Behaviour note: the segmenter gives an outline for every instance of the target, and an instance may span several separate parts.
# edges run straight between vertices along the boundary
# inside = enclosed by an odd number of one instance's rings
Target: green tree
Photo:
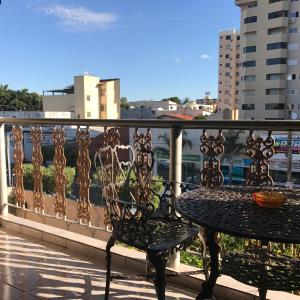
[[[240,141],[241,137],[241,135],[245,133],[244,132],[243,130],[234,130],[230,129],[224,133],[225,142],[224,143],[224,153],[222,159],[226,158],[228,160],[229,164],[229,184],[232,184],[233,171],[234,161],[234,157],[244,152],[244,143]]]
[[[186,105],[192,100],[188,97],[187,97],[183,100],[182,104],[185,105]]]
[[[48,194],[55,194],[56,190],[55,181],[55,169],[53,165],[48,166],[50,167],[42,167],[42,171],[43,177],[42,181],[43,185],[43,191]],[[27,190],[33,190],[34,186],[33,169],[33,165],[31,164],[25,164],[23,165],[24,173],[24,188]],[[65,191],[67,195],[70,194],[72,185],[74,183],[75,175],[75,168],[67,167],[65,168],[66,184]]]
[[[4,110],[19,111],[41,111],[42,109],[42,96],[37,94],[38,93],[31,93],[26,89],[19,90],[15,90],[9,89],[7,85],[0,85],[0,109]]]
[[[162,101],[170,101],[174,102],[178,104],[181,104],[181,101],[179,97],[173,96],[175,97],[173,97],[162,99]]]
[[[129,110],[129,106],[128,99],[125,97],[121,97],[120,102],[121,111],[122,110]]]
[[[166,145],[165,147],[159,146],[155,148],[155,152],[157,153],[158,152],[163,153],[164,156],[169,156],[170,150],[170,138],[168,133],[163,133],[165,134],[160,134],[158,137],[158,141],[161,141],[162,143],[162,144]],[[188,134],[188,132],[184,130],[183,129],[182,138],[182,145],[183,149],[187,147],[191,149],[193,145],[191,140],[187,138]]]

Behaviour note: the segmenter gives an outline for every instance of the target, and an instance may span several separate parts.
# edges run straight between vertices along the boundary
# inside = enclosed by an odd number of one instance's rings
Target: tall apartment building
[[[240,55],[240,33],[235,30],[229,30],[220,32],[219,37],[219,66],[218,95],[219,101],[218,108],[220,112],[226,109],[236,111],[238,107],[238,101],[239,97],[238,92],[239,83]]]
[[[44,91],[43,102],[43,111],[62,112],[71,112],[74,117],[84,119],[120,119],[120,79],[100,79],[99,77],[88,75],[74,76],[74,84],[62,89],[57,89],[48,91]]]
[[[300,37],[300,22],[299,18],[300,4],[299,0],[235,0],[235,4],[241,8],[241,60],[242,66],[240,69],[241,80],[240,85],[240,118],[245,119],[289,119],[291,115],[299,118],[300,102],[300,53],[299,49]]]

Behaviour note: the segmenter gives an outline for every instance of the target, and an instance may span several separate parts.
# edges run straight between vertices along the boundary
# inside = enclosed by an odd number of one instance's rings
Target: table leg
[[[216,283],[217,279],[220,275],[218,258],[220,250],[220,246],[216,243],[216,232],[213,230],[206,228],[205,227],[205,231],[206,241],[210,256],[210,266],[211,268],[209,278],[202,285],[202,289],[198,296],[197,296],[196,300],[203,300],[209,298],[211,298],[213,293],[213,289]]]

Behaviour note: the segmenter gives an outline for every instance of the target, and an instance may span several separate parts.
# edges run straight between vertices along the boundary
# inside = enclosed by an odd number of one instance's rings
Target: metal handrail
[[[300,131],[300,121],[288,120],[249,120],[245,121],[221,120],[194,120],[190,121],[180,120],[159,120],[155,119],[151,120],[122,120],[110,119],[106,120],[92,119],[75,119],[39,118],[0,118],[0,124],[31,125],[65,125],[97,127],[113,127],[159,128],[170,128],[193,129],[220,129],[261,130],[271,130],[282,131],[291,130]]]

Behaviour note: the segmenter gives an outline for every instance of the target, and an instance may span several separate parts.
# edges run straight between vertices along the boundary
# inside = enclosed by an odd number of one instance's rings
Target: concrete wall
[[[43,110],[45,111],[60,112],[64,111],[69,112],[75,112],[75,101],[74,94],[68,94],[66,95],[59,95],[43,96]]]

